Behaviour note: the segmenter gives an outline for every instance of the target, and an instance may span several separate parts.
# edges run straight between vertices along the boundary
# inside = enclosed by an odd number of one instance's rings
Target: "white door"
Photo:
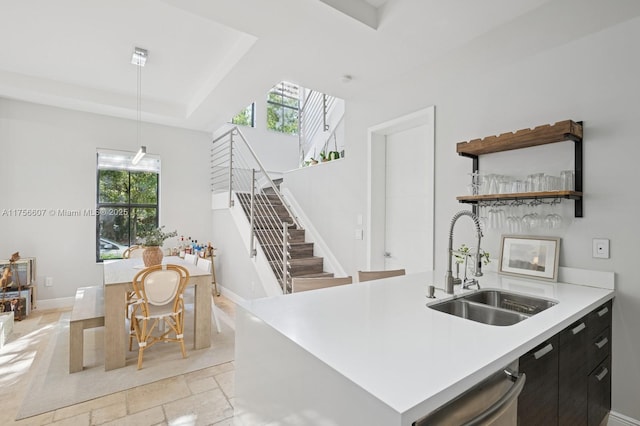
[[[394,269],[405,268],[409,273],[433,269],[433,170],[429,170],[433,164],[432,126],[425,124],[386,135],[385,150],[385,240],[384,244],[385,258],[385,269]]]

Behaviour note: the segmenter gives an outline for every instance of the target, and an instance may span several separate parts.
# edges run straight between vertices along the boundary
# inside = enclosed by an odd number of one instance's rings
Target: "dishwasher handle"
[[[486,410],[461,426],[478,426],[490,423],[501,416],[506,411],[513,401],[518,398],[523,388],[526,381],[526,373],[520,373],[514,383],[511,387],[502,397]]]

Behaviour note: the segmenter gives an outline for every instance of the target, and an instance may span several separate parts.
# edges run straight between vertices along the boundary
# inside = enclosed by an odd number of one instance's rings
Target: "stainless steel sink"
[[[509,326],[524,320],[556,304],[554,301],[498,290],[487,289],[478,291],[449,300],[429,305],[429,308],[452,315],[486,324],[498,326]]]
[[[499,290],[485,289],[463,296],[462,299],[469,301],[524,314],[529,316],[534,315],[555,305],[557,302],[551,300],[515,293]]]

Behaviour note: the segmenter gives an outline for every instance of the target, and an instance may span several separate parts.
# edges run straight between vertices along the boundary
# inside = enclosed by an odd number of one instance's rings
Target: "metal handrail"
[[[301,227],[297,217],[293,213],[275,184],[272,180],[245,137],[238,127],[235,126],[230,129],[219,136],[212,141],[214,145],[228,136],[230,140],[228,168],[229,188],[229,206],[232,206],[233,201],[232,196],[234,177],[234,166],[233,168],[234,151],[233,146],[235,141],[234,136],[240,136],[240,138],[244,144],[244,148],[246,148],[250,154],[253,160],[258,167],[262,175],[267,181],[268,185],[273,188],[275,194],[281,202],[293,220],[296,226]]]
[[[267,258],[276,277],[282,284],[283,293],[287,293],[290,274],[289,267],[289,226],[295,226],[299,228],[300,224],[255,153],[238,127],[233,127],[212,141],[214,145],[211,150],[211,179],[214,192],[229,192],[229,207],[233,206],[233,201],[236,197],[241,201],[241,205],[249,219],[250,228],[249,243],[249,254],[251,258],[257,255],[256,238],[261,245],[262,251]],[[271,200],[269,195],[260,193],[258,182],[264,183],[264,187],[271,187],[279,202],[277,207]],[[282,205],[293,224],[279,218],[278,205]]]

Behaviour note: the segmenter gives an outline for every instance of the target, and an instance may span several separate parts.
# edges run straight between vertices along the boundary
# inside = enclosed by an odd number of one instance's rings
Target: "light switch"
[[[363,240],[363,229],[355,229],[355,239],[358,240]]]

